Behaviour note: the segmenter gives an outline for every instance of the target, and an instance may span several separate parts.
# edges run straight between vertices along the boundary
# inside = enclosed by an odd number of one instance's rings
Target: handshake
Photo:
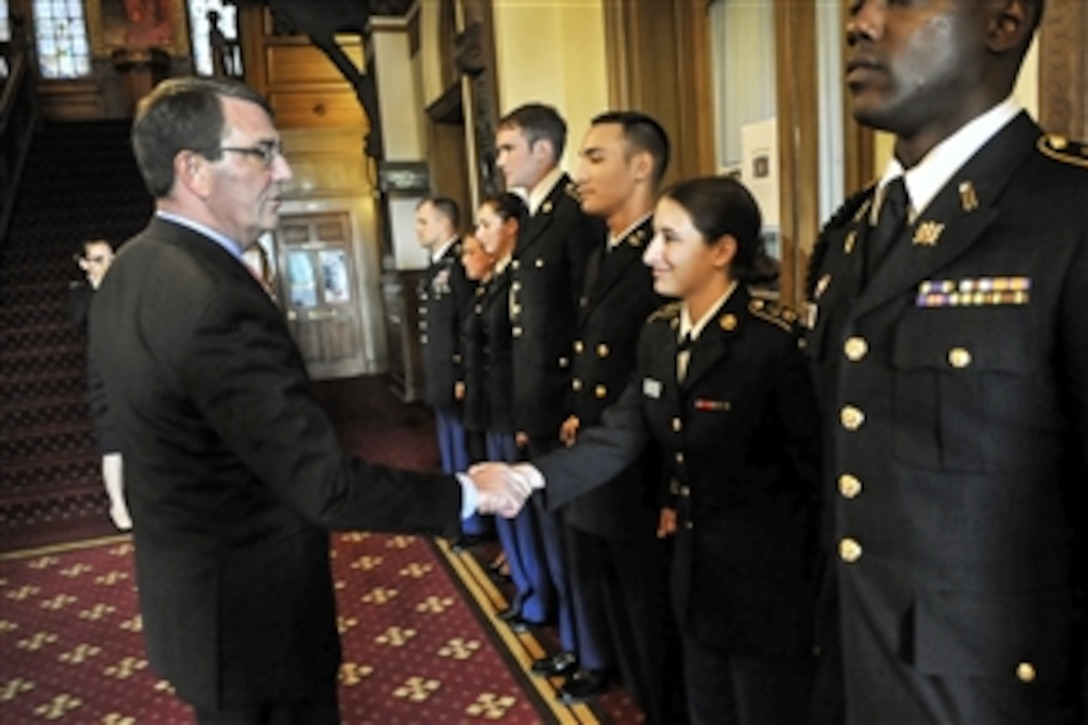
[[[507,518],[513,518],[520,512],[533,491],[544,488],[545,481],[540,471],[530,464],[517,464],[511,465],[493,462],[474,464],[465,474],[477,491],[477,508],[480,513],[489,514],[498,514]]]

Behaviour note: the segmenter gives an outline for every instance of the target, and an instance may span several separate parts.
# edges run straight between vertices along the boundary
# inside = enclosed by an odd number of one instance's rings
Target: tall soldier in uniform
[[[634,370],[638,337],[645,319],[665,301],[654,292],[652,274],[640,259],[653,234],[652,215],[657,189],[668,163],[669,145],[665,132],[654,119],[637,112],[609,112],[595,117],[583,143],[575,176],[583,211],[605,220],[607,230],[590,260],[582,295],[572,359],[573,374],[569,411],[560,436],[572,445],[580,427],[598,425],[603,410],[618,399]],[[610,670],[617,668],[650,722],[661,722],[663,635],[661,624],[665,596],[662,542],[656,535],[658,510],[653,467],[635,465],[593,492],[572,501],[563,512],[578,649],[535,663],[534,670],[543,674],[565,674],[580,666],[559,692],[565,702],[577,702],[607,689]]]
[[[516,445],[529,455],[538,455],[559,445],[558,432],[566,414],[565,404],[571,381],[570,357],[577,320],[578,301],[588,258],[601,239],[602,225],[582,212],[570,178],[558,166],[566,140],[566,124],[553,107],[532,103],[516,108],[499,121],[496,139],[498,167],[502,170],[507,188],[525,191],[530,215],[520,233],[513,261],[510,305],[513,342],[514,394],[513,409]],[[541,586],[554,586],[560,642],[565,651],[574,648],[574,635],[561,526],[558,514],[546,512],[538,500],[530,517],[518,517],[518,525],[535,527],[542,573],[548,574]]]
[[[448,473],[465,470],[470,462],[465,430],[461,417],[461,405],[456,396],[456,383],[462,379],[461,321],[466,309],[474,303],[474,284],[467,279],[460,257],[460,209],[454,200],[444,197],[432,197],[421,200],[416,209],[416,229],[419,243],[429,254],[429,264],[420,282],[420,337],[424,375],[424,401],[435,410],[435,423],[443,470]],[[488,534],[488,521],[476,514],[462,522],[462,536],[453,542],[455,548],[477,543]]]
[[[834,218],[819,238],[809,279],[811,329],[807,349],[815,363],[827,435],[831,556],[824,591],[823,659],[817,715],[827,722],[1069,723],[1083,720],[1088,520],[1088,336],[1088,161],[1084,147],[1045,134],[1009,96],[1043,9],[1043,0],[929,0],[910,3],[858,0],[849,6],[847,80],[857,120],[896,135],[895,154],[881,180]]]

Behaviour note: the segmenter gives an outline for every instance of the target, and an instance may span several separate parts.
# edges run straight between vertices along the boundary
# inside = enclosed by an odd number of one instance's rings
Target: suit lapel
[[[1034,141],[1043,133],[1026,114],[1021,114],[982,147],[978,153],[955,174],[899,240],[858,299],[854,311],[854,315],[862,315],[915,286],[962,254],[974,244],[998,216],[997,202],[1002,190],[1034,147]]]
[[[692,349],[685,377],[680,387],[683,392],[689,392],[701,378],[719,364],[721,360],[730,354],[733,343],[743,331],[744,324],[747,320],[747,307],[750,296],[744,285],[739,285],[726,301],[714,314],[695,342]]]
[[[560,177],[535,214],[530,218],[518,240],[515,252],[515,256],[519,258],[528,251],[537,240],[545,235],[553,222],[559,200],[571,183],[569,176],[564,173]]]
[[[650,220],[633,229],[611,252],[605,253],[603,247],[596,251],[587,270],[587,286],[586,293],[588,300],[588,306],[581,308],[580,319],[584,320],[593,314],[598,307],[598,302],[606,296],[617,283],[621,281],[631,267],[639,267],[642,263],[642,256],[645,244],[649,240]]]

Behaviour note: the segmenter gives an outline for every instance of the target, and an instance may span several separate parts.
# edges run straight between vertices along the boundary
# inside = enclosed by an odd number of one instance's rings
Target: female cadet
[[[811,620],[817,523],[818,425],[814,399],[793,326],[795,315],[775,303],[751,295],[747,285],[764,263],[758,206],[744,187],[730,178],[709,177],[678,183],[660,198],[654,214],[655,235],[644,255],[659,294],[681,298],[652,315],[641,332],[636,374],[622,398],[604,414],[603,425],[580,432],[576,445],[512,470],[545,488],[549,506],[554,508],[607,480],[637,457],[649,440],[656,441],[666,459],[661,534],[676,537],[671,568],[672,600],[681,634],[688,709],[693,723],[793,723],[806,721],[812,656]]]
[[[520,458],[514,436],[512,416],[513,393],[512,330],[510,319],[510,265],[522,220],[526,213],[524,202],[515,194],[503,193],[483,199],[478,211],[476,235],[487,253],[494,261],[493,272],[477,305],[479,312],[471,330],[470,376],[466,382],[468,406],[473,406],[473,396],[482,395],[486,421],[485,449],[489,461],[516,461]],[[554,595],[550,589],[537,535],[528,511],[524,511],[512,520],[496,517],[496,528],[515,589],[512,604],[499,615],[517,630],[546,622],[552,613]]]

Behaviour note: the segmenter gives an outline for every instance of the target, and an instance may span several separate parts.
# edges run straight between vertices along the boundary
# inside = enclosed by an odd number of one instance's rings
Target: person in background
[[[829,498],[828,557],[820,607],[821,659],[816,718],[820,722],[1084,723],[1088,681],[1081,677],[1088,651],[1088,207],[1088,155],[1083,144],[1044,133],[1010,95],[1044,9],[1044,0],[938,0],[906,3],[854,0],[846,24],[846,84],[856,120],[895,136],[894,153],[878,183],[854,197],[828,224],[815,245],[807,288],[810,329],[806,348],[813,361],[826,436],[825,485]]]
[[[517,195],[507,192],[485,198],[478,209],[476,234],[486,252],[494,261],[492,274],[477,304],[478,313],[471,329],[472,343],[469,359],[466,397],[473,408],[480,404],[473,402],[482,398],[486,421],[486,455],[488,461],[518,461],[520,456],[515,438],[514,415],[514,379],[517,373],[514,367],[510,298],[513,259],[525,213],[524,203]],[[514,588],[513,602],[498,616],[522,632],[530,626],[545,624],[554,609],[554,590],[550,587],[538,550],[538,538],[529,510],[522,510],[513,521],[496,520],[497,531]]]
[[[681,639],[688,714],[694,724],[791,725],[808,721],[813,663],[813,606],[817,548],[818,492],[820,439],[817,407],[792,310],[750,294],[748,283],[767,282],[758,275],[764,268],[759,206],[736,179],[707,177],[682,182],[665,191],[654,211],[655,235],[643,255],[658,293],[681,299],[654,312],[643,328],[638,345],[636,373],[620,399],[603,414],[600,426],[579,430],[577,444],[521,465],[480,464],[473,473],[480,481],[489,476],[543,490],[549,507],[558,507],[602,485],[637,459],[653,441],[665,460],[660,528],[675,539],[671,562],[671,596]]]
[[[86,362],[86,373],[89,403],[94,429],[96,446],[101,456],[101,472],[109,503],[108,513],[115,527],[122,531],[128,531],[132,525],[124,495],[123,461],[118,440],[108,416],[108,406],[104,393],[101,374],[94,358],[88,350]],[[115,256],[114,244],[106,239],[91,239],[82,243],[75,260],[85,276],[86,283],[79,282],[71,284],[69,301],[71,318],[75,325],[86,333],[90,308],[95,292],[99,287]]]
[[[650,454],[606,484],[570,502],[561,512],[568,555],[577,649],[534,662],[533,671],[547,675],[570,675],[559,696],[568,705],[605,692],[617,668],[650,723],[665,722],[664,704],[669,676],[680,671],[675,665],[666,672],[665,639],[666,606],[664,543],[657,537],[658,503],[654,490],[659,462]],[[619,398],[635,369],[637,341],[646,318],[665,301],[653,289],[653,277],[641,258],[653,235],[652,214],[660,181],[668,165],[669,145],[666,133],[653,118],[633,111],[618,111],[596,116],[584,138],[574,176],[583,212],[604,220],[607,228],[589,261],[579,308],[577,333],[572,352],[572,386],[568,396],[569,414],[559,434],[566,444],[573,444],[580,428],[599,424],[601,413]]]
[[[328,529],[354,529],[442,534],[459,532],[461,519],[476,509],[511,512],[529,491],[476,487],[467,477],[400,471],[367,463],[344,453],[337,430],[313,395],[303,360],[281,311],[240,259],[243,250],[276,226],[283,186],[292,176],[267,100],[248,86],[220,79],[179,77],[162,82],[139,103],[131,134],[136,160],[157,210],[146,228],[123,246],[91,307],[90,347],[101,368],[111,418],[125,455],[126,491],[132,517],[137,585],[149,663],[194,710],[198,723],[339,724],[336,678],[341,656],[329,559]]]
[[[462,264],[459,238],[460,210],[455,201],[445,197],[433,197],[420,200],[416,210],[416,230],[419,243],[429,254],[429,264],[420,282],[420,312],[419,329],[424,377],[424,401],[435,411],[435,425],[443,470],[448,473],[465,470],[470,463],[467,440],[462,419],[462,405],[456,394],[456,384],[462,377],[461,323],[466,310],[473,302],[473,291]],[[490,538],[491,520],[474,515],[462,523],[462,534],[452,542],[452,548],[456,550],[472,546]]]
[[[570,358],[587,260],[604,234],[599,222],[584,214],[570,178],[558,167],[566,141],[566,123],[553,107],[531,102],[512,110],[499,120],[496,136],[497,163],[508,190],[518,190],[527,200],[528,216],[521,228],[511,270],[510,306],[513,341],[514,393],[512,410],[516,444],[523,455],[538,455],[559,446],[558,430],[566,415],[565,405],[571,382]],[[536,546],[522,554],[526,561],[536,560],[531,569],[543,573],[537,589],[554,589],[554,607],[546,619],[556,619],[561,649],[569,652],[575,648],[574,623],[562,526],[558,514],[547,511],[538,503],[522,523],[535,529]],[[516,611],[511,621],[520,623]]]

